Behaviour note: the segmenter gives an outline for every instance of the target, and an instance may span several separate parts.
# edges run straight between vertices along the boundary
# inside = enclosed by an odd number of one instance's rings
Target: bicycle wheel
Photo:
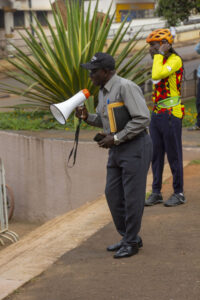
[[[14,212],[14,195],[12,190],[7,184],[6,187],[6,191],[7,203],[8,219],[9,220],[11,220],[12,217]]]

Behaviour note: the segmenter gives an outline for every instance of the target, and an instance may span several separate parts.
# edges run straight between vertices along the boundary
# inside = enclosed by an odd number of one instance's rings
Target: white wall
[[[107,12],[112,1],[112,0],[101,0],[100,2],[99,0],[98,11],[100,12],[107,13]],[[115,0],[113,0],[111,11],[110,14],[112,15],[114,13],[116,6],[115,2],[117,1]],[[85,1],[84,4],[84,9],[86,13],[87,13],[89,2],[90,1]],[[91,5],[92,13],[94,9],[96,4],[96,0],[92,0],[91,3]]]
[[[33,10],[49,10],[51,9],[50,0],[41,0],[43,1],[39,0],[32,0],[32,6]]]
[[[0,9],[4,7],[5,6],[10,7],[14,8],[13,7],[21,10],[25,10],[29,9],[29,2],[28,0],[22,1],[17,1],[13,0],[13,1],[4,0],[0,0]],[[49,10],[51,9],[50,0],[31,0],[32,4],[32,9],[35,10]],[[53,3],[53,0],[52,1]]]
[[[73,141],[64,139],[42,138],[30,136],[25,136],[21,134],[3,131],[0,131],[0,156],[3,162],[5,170],[6,183],[12,188],[15,200],[15,210],[14,215],[16,220],[28,220],[34,222],[39,221],[43,222],[56,216],[76,208],[89,201],[93,201],[104,194],[106,175],[107,150],[99,148],[95,142],[91,141],[79,141],[76,165],[72,168],[67,169],[66,166],[68,156],[73,145]]]

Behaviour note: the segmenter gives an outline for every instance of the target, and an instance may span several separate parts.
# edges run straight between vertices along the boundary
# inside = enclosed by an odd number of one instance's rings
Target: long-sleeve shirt
[[[96,114],[89,114],[87,119],[87,123],[93,126],[102,127],[105,133],[108,134],[110,133],[110,127],[108,115],[107,104],[117,102],[123,102],[132,118],[121,131],[116,134],[119,142],[124,142],[131,139],[135,136],[141,132],[149,125],[150,117],[149,111],[146,104],[143,94],[139,86],[127,79],[121,77],[115,74],[111,78],[104,86],[104,87],[100,89],[98,97],[98,104],[96,110]]]
[[[163,108],[159,109],[156,104],[160,101],[173,97],[180,96],[181,92],[181,85],[183,73],[182,61],[180,57],[176,54],[172,53],[166,60],[163,55],[159,54],[154,55],[152,70],[153,91],[152,96],[152,100],[155,105],[153,109],[154,113],[161,113],[167,110],[175,116],[182,119],[183,113],[183,105],[179,104],[173,107],[167,109]]]

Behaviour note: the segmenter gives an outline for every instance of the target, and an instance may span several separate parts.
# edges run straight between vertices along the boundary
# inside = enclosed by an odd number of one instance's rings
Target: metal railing
[[[12,242],[16,242],[18,239],[18,235],[14,232],[9,230],[8,221],[7,201],[6,191],[5,178],[5,172],[2,160],[0,157],[0,242],[3,246],[4,244],[4,240],[2,239],[6,239]]]

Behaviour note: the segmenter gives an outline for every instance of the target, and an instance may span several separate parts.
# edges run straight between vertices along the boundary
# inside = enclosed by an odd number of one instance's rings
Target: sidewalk
[[[200,204],[199,200],[200,188],[199,182],[200,170],[200,165],[187,165],[185,169],[185,184],[186,196],[188,201],[185,205],[173,208],[167,208],[162,205],[158,205],[154,207],[145,208],[141,233],[144,242],[144,246],[137,256],[120,260],[114,260],[111,253],[104,251],[107,245],[116,241],[120,238],[116,232],[110,218],[104,199],[100,199],[91,205],[82,209],[83,214],[81,218],[81,211],[71,214],[71,218],[75,219],[79,223],[78,227],[69,222],[69,214],[42,226],[18,243],[7,248],[7,252],[1,253],[0,265],[0,279],[1,291],[6,295],[5,290],[15,283],[20,283],[18,287],[29,280],[28,283],[10,296],[5,299],[10,300],[95,300],[105,300],[109,299],[122,300],[191,300],[198,300],[200,293],[200,262],[199,249],[200,245],[199,236],[199,214]],[[163,194],[166,199],[171,194],[171,179],[163,185]],[[27,277],[30,272],[34,273],[40,269],[41,275],[33,280]],[[58,258],[57,248],[62,248],[64,255]],[[44,231],[44,226],[50,235],[48,239]],[[94,228],[98,224],[98,231]],[[52,260],[52,251],[55,255]],[[90,233],[87,237],[88,229]],[[23,246],[27,248],[22,250]]]
[[[200,296],[200,263],[199,250],[200,246],[199,235],[200,224],[199,217],[200,204],[199,200],[200,190],[199,180],[200,176],[200,164],[188,165],[189,160],[200,160],[200,132],[189,132],[183,129],[185,192],[188,203],[182,206],[173,208],[167,208],[161,205],[145,209],[141,234],[144,241],[144,247],[137,256],[121,260],[114,260],[111,253],[104,251],[107,245],[119,239],[112,223],[105,199],[103,197],[76,210],[54,219],[39,227],[28,234],[17,243],[10,246],[0,252],[0,299],[4,299],[8,294],[7,300],[73,300],[77,299],[86,300],[102,300],[106,299],[133,300],[183,300],[198,300]],[[165,181],[172,176],[167,164],[164,173],[163,195],[165,199],[172,193],[171,180]],[[151,190],[151,173],[148,174],[147,192]],[[88,135],[82,138],[88,139]],[[16,289],[18,293],[13,293]]]

